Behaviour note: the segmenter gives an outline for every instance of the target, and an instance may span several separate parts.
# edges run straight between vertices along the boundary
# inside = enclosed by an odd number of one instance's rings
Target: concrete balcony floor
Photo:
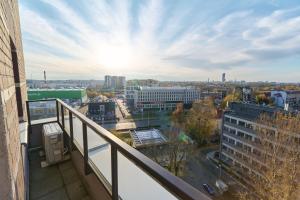
[[[87,200],[91,199],[88,194],[71,160],[66,161],[52,166],[41,168],[41,160],[44,160],[39,155],[39,151],[33,151],[29,153],[30,179],[30,199],[33,200]]]

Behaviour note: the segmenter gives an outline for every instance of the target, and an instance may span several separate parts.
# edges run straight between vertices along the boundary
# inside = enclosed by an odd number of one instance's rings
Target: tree
[[[176,109],[172,112],[171,119],[175,126],[178,127],[183,128],[183,127],[185,120],[185,115],[184,110],[183,103],[179,103],[176,105]]]
[[[94,98],[98,96],[99,96],[99,94],[96,90],[89,88],[87,90],[87,96],[90,98]]]
[[[148,147],[148,149],[145,149],[144,152],[149,155],[158,163],[159,163],[165,167],[176,176],[179,176],[184,166],[185,161],[188,155],[192,152],[193,146],[191,139],[183,132],[184,128],[185,116],[184,108],[182,103],[178,103],[176,109],[172,112],[171,119],[173,124],[169,131],[165,134],[168,136],[168,140],[167,144],[160,146]]]
[[[256,103],[261,104],[266,104],[267,105],[272,104],[272,99],[268,97],[264,94],[260,94],[256,95]]]
[[[217,112],[214,105],[212,100],[210,99],[206,99],[193,103],[192,107],[188,112],[185,125],[185,129],[188,134],[194,139],[197,141],[198,145],[202,145],[206,143],[209,136],[213,134],[215,131],[217,127],[217,119],[216,121]]]
[[[265,164],[263,165],[255,164],[255,171],[253,171],[248,175],[252,188],[250,192],[244,192],[240,194],[240,199],[247,200],[261,199],[262,200],[290,200],[299,199],[300,189],[300,137],[299,133],[300,127],[300,116],[295,116],[278,113],[274,116],[264,115],[260,116],[258,123],[264,125],[256,128],[256,132],[259,144],[259,156]]]
[[[170,131],[167,132],[168,138],[168,142],[164,145],[148,147],[148,148],[143,150],[143,151],[146,155],[150,157],[156,162],[160,164],[166,168],[172,173],[176,176],[178,176],[182,174],[182,170],[184,169],[186,158],[192,153],[193,149],[193,145],[189,137],[184,134],[180,129],[180,128],[173,127]]]
[[[235,92],[235,90],[232,94],[228,94],[223,100],[221,104],[221,108],[224,109],[225,109],[228,103],[236,101],[240,101],[241,99],[241,94],[239,92]]]

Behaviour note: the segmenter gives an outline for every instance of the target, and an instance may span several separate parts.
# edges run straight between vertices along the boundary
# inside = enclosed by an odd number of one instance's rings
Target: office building
[[[278,90],[274,91],[271,91],[271,98],[272,98],[275,105],[279,107],[283,108],[286,110],[295,110],[293,109],[299,110],[300,108],[300,91],[294,90]]]
[[[127,105],[133,109],[137,109],[141,110],[146,109],[171,110],[175,108],[178,103],[182,103],[187,106],[192,104],[195,101],[200,99],[200,91],[193,88],[179,87],[145,87],[133,86],[126,88],[126,101]]]
[[[115,117],[115,112],[116,106],[114,101],[109,101],[103,101],[93,102],[93,101],[88,103],[88,112],[87,116],[94,121],[98,123],[100,123],[106,120],[114,120],[116,116]]]
[[[104,86],[107,90],[108,89],[123,90],[125,88],[126,84],[126,78],[123,76],[114,76],[106,75],[105,78]]]
[[[226,81],[226,74],[224,72],[222,75],[222,82],[225,83]]]
[[[272,116],[277,112],[282,110],[274,108],[255,104],[232,102],[229,107],[229,110],[224,113],[223,120],[221,143],[221,159],[230,166],[237,175],[239,175],[247,181],[247,175],[251,173],[255,173],[256,175],[263,176],[262,170],[267,167],[261,155],[263,155],[262,148],[259,144],[260,144],[260,139],[255,132],[256,128],[260,127],[267,128],[266,126],[257,122],[261,114],[266,114]],[[268,130],[271,134],[277,130],[273,127],[269,127]]]

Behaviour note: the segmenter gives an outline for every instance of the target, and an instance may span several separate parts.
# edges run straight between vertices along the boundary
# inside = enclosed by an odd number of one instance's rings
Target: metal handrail
[[[86,133],[87,126],[91,129],[96,133],[105,139],[111,146],[111,162],[112,184],[112,199],[115,200],[119,199],[118,190],[118,166],[117,168],[118,161],[117,156],[117,152],[119,152],[127,158],[134,162],[136,165],[153,178],[160,184],[168,191],[180,199],[195,200],[197,199],[202,200],[206,200],[211,199],[203,193],[193,187],[179,178],[175,176],[165,169],[141,153],[124,142],[102,127],[96,123],[89,119],[84,115],[78,111],[68,105],[61,100],[56,98],[57,106],[58,106],[60,103],[61,108],[68,109],[70,116],[74,115],[82,122],[83,126],[84,151],[84,160],[85,172],[87,175],[90,171],[88,160],[87,138]],[[64,115],[63,109],[62,109],[60,114],[58,107],[57,107],[57,120],[64,130],[65,126],[63,121]],[[72,131],[70,131],[70,137],[74,139]],[[60,124],[60,117],[62,118],[62,124]],[[32,102],[37,102],[40,100],[29,101]],[[70,124],[74,121],[70,118]],[[71,144],[73,139],[71,139]]]

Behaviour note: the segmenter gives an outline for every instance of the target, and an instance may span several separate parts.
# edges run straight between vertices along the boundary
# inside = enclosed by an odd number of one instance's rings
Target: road
[[[206,158],[206,154],[207,152],[215,150],[214,148],[211,149],[203,151],[199,151],[194,155],[189,158],[187,162],[186,171],[185,177],[183,177],[184,180],[196,188],[206,193],[203,188],[202,185],[206,183],[213,187],[217,192],[219,190],[215,187],[215,183],[219,178],[219,168],[211,161]],[[222,170],[222,174],[221,179],[222,180],[229,185],[229,191],[228,191],[223,194],[217,193],[215,197],[213,197],[213,199],[222,200],[233,200],[237,199],[236,194],[237,189],[235,181],[231,178],[231,176],[226,173]]]

